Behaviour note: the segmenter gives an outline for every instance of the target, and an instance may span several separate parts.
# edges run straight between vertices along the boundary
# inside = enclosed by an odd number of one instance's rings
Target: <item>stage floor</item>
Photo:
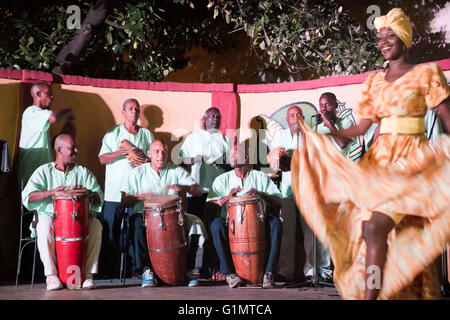
[[[200,286],[195,287],[179,286],[165,286],[149,288],[141,288],[141,282],[136,278],[127,278],[124,286],[120,284],[119,279],[103,280],[96,280],[96,288],[91,290],[72,290],[66,289],[55,291],[47,291],[45,282],[35,283],[32,290],[29,283],[20,284],[17,287],[13,284],[0,284],[0,300],[341,300],[335,288],[319,287],[288,288],[282,285],[278,288],[268,289],[263,289],[259,287],[247,287],[231,288],[224,282],[213,282],[205,280],[200,280]]]

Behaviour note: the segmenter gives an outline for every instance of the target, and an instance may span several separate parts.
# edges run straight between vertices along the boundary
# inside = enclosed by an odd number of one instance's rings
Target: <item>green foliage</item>
[[[210,0],[208,7],[213,11],[214,18],[221,14],[226,22],[234,25],[235,30],[243,29],[252,40],[252,46],[258,51],[267,54],[271,63],[276,67],[286,66],[291,73],[308,70],[321,75],[361,73],[381,66],[382,61],[379,57],[372,34],[362,28],[346,14],[336,0],[313,1],[301,0],[244,1],[238,0]]]
[[[93,77],[138,80],[161,81],[174,70],[184,67],[188,61],[183,56],[191,47],[200,45],[210,51],[221,51],[231,46],[229,42],[231,37],[224,33],[230,30],[244,32],[248,35],[253,51],[277,70],[287,71],[291,75],[298,73],[303,80],[331,75],[356,74],[382,67],[384,61],[376,46],[374,33],[366,28],[365,21],[355,22],[341,6],[342,0],[260,0],[150,0],[112,1],[114,5],[109,12],[106,23],[97,28],[93,39],[82,52],[73,69],[73,74]],[[81,9],[81,23],[86,17],[92,4],[83,0],[60,0],[57,5],[44,0],[36,0],[32,2],[3,0],[0,6],[0,68],[41,70],[49,72],[54,68],[57,55],[77,31],[66,28],[66,22],[70,15],[66,10],[69,5],[78,5]],[[369,4],[379,4],[383,15],[394,6],[401,6],[415,23],[413,48],[409,52],[414,63],[447,58],[449,47],[445,43],[444,33],[430,33],[428,26],[434,13],[446,4],[446,0],[435,0],[413,4],[408,0],[365,0]]]
[[[134,1],[116,1],[107,18],[108,24],[103,24],[96,30],[94,38],[85,49],[76,63],[74,73],[78,75],[107,78],[160,81],[176,68],[186,63],[182,55],[193,45],[201,45],[212,51],[221,47],[218,30],[211,25],[212,19],[208,19],[206,3],[199,10],[188,0],[156,1]],[[77,30],[67,29],[66,22],[70,15],[65,11],[69,5],[78,5],[81,9],[81,23],[90,11],[90,4],[82,0],[60,1],[59,5],[49,4],[45,1],[37,1],[32,3],[13,3],[0,5],[0,30],[5,35],[0,40],[0,68],[7,68],[40,70],[49,72],[54,68],[56,56]]]

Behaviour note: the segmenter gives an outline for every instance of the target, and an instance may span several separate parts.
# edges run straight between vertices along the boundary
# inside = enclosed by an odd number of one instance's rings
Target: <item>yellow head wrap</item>
[[[408,49],[411,45],[412,41],[412,29],[411,22],[402,9],[398,8],[393,8],[395,9],[390,10],[387,15],[378,17],[374,21],[374,25],[378,32],[383,28],[390,28],[402,41]]]

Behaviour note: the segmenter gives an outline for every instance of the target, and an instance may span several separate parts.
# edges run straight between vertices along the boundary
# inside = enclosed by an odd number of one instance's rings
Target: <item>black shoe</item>
[[[320,277],[320,282],[328,283],[329,284],[333,284],[333,282],[332,278],[328,277]]]

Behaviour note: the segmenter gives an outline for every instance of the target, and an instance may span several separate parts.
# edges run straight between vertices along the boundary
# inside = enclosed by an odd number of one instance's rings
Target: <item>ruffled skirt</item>
[[[440,299],[439,278],[434,262],[450,238],[450,138],[444,134],[432,147],[425,136],[411,135],[381,135],[357,164],[341,155],[327,136],[318,134],[301,123],[303,145],[295,152],[291,161],[292,179],[292,186],[296,202],[304,218],[319,239],[327,248],[334,264],[334,282],[341,296],[346,299],[363,299],[365,290],[365,259],[366,247],[362,235],[362,221],[370,219],[372,211],[385,213],[392,217],[397,224],[388,236],[388,250],[379,299]]]

